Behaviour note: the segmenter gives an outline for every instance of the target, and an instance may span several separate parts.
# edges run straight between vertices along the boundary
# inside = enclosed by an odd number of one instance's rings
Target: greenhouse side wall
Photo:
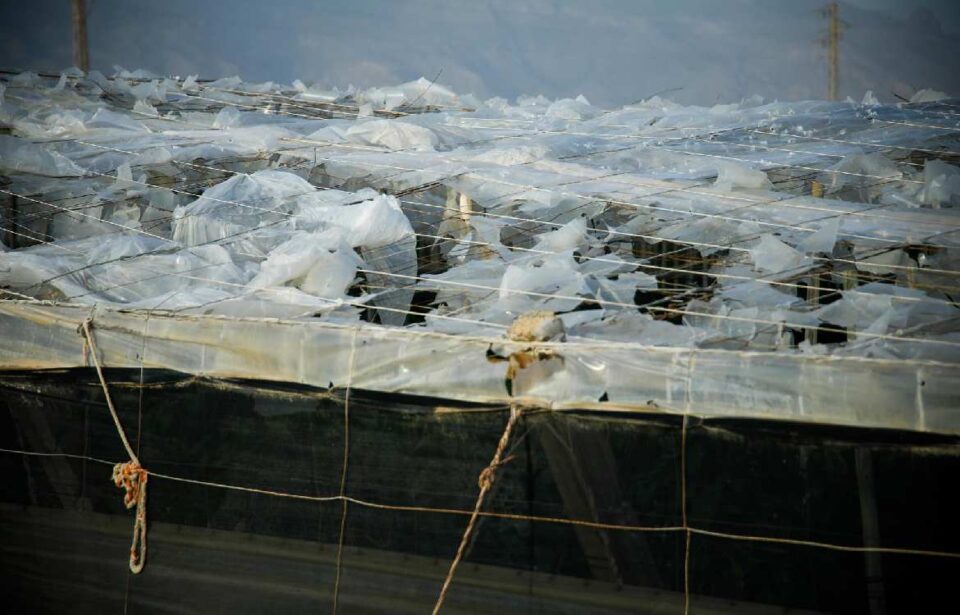
[[[111,464],[126,458],[94,371],[80,369],[54,372],[5,372],[0,377],[4,485],[0,488],[0,564],[6,573],[0,599],[15,612],[269,612],[332,609],[334,594],[342,612],[419,613],[431,610],[475,504],[479,475],[489,462],[508,420],[509,407],[405,395],[250,381],[215,381],[162,370],[107,370],[106,377],[122,423],[149,474],[147,566],[139,576],[127,572],[133,517],[111,479]],[[444,612],[563,613],[597,612],[702,613],[846,612],[930,612],[953,596],[950,582],[960,571],[960,535],[946,497],[960,475],[960,443],[954,436],[768,421],[523,408],[449,593]]]
[[[419,330],[267,318],[241,318],[5,301],[0,304],[0,327],[9,334],[0,351],[0,368],[26,370],[93,366],[79,329],[88,318],[104,365],[120,368],[160,368],[217,378],[258,379],[323,387],[353,388],[495,404],[521,403],[555,409],[653,410],[671,414],[765,419],[960,434],[960,416],[955,410],[960,391],[960,362],[833,356],[653,346],[608,341],[518,342],[501,337],[452,335]],[[512,387],[506,387],[508,362],[494,359],[520,353],[539,358],[517,372]]]

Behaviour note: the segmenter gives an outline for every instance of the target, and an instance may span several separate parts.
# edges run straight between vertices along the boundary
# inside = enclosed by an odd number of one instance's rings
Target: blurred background
[[[90,67],[110,75],[118,65],[131,70],[141,67],[162,75],[240,76],[245,80],[291,82],[297,78],[326,87],[387,85],[426,76],[463,93],[482,97],[544,94],[550,98],[583,94],[594,104],[609,106],[623,104],[658,93],[681,103],[710,105],[759,95],[770,101],[827,97],[828,18],[823,14],[824,0],[602,0],[575,2],[567,0],[274,0],[87,0]],[[839,97],[861,99],[868,89],[881,101],[891,102],[926,87],[960,95],[960,0],[848,0],[840,3],[840,60]],[[70,0],[6,1],[0,2],[0,68],[55,72],[73,64]]]

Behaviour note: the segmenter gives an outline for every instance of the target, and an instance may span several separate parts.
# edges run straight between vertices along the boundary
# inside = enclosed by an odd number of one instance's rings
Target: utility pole
[[[824,9],[823,13],[829,19],[827,44],[828,50],[828,100],[834,101],[838,99],[839,63],[839,46],[840,30],[839,7],[838,2],[832,2]]]
[[[87,16],[85,0],[72,0],[73,55],[74,64],[86,73],[89,71],[89,56],[87,38],[86,20]]]

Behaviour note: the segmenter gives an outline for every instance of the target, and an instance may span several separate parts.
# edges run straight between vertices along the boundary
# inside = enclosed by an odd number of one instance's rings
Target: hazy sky
[[[248,80],[289,82],[297,78],[325,85],[383,85],[441,73],[440,82],[458,91],[483,97],[541,93],[551,97],[583,95],[602,106],[623,103],[676,87],[668,96],[685,103],[729,102],[758,93],[768,99],[822,98],[826,87],[826,58],[819,41],[827,31],[819,0],[413,0],[88,0],[92,67],[108,73],[118,64],[130,69],[143,67],[163,74],[215,77],[237,74]],[[931,87],[960,96],[960,0],[849,0],[840,4],[847,26],[841,46],[841,94],[859,98],[870,88],[881,99],[892,100],[892,91],[908,97],[916,88]],[[72,64],[69,0],[0,1],[0,67],[55,71]]]

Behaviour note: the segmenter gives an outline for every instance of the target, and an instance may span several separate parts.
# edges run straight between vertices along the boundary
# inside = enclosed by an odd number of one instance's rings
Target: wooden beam
[[[87,13],[85,0],[72,0],[73,55],[74,64],[79,68],[85,72],[89,71],[89,58],[86,23]]]

